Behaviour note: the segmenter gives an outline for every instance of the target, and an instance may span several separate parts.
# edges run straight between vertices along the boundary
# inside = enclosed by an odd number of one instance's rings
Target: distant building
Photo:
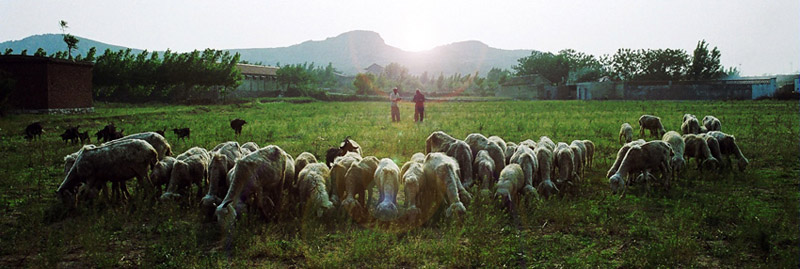
[[[504,97],[508,97],[516,99],[532,99],[536,100],[555,99],[556,94],[554,89],[551,86],[552,82],[542,76],[537,74],[521,76],[508,78],[501,86],[501,90],[496,93],[496,96]]]
[[[92,77],[93,64],[88,62],[78,62],[47,57],[16,55],[2,55],[0,59],[0,70],[6,72],[15,82],[15,87],[9,98],[8,105],[13,110],[26,113],[78,113],[93,112]]]
[[[369,73],[377,76],[383,73],[384,69],[385,68],[377,64],[374,63],[368,67],[363,70],[366,70],[368,74]]]
[[[237,88],[233,95],[241,97],[252,97],[264,95],[264,92],[273,92],[278,90],[277,77],[277,73],[278,67],[265,66],[245,64],[237,64],[236,66],[244,76],[242,83]]]
[[[663,81],[595,82],[576,83],[575,96],[577,100],[739,100],[756,99],[773,97],[777,88],[776,79],[773,77],[765,79],[744,79],[700,81]]]

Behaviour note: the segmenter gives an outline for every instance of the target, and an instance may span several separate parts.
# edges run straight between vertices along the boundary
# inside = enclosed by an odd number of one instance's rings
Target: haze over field
[[[483,1],[408,1],[379,3],[364,1],[239,1],[223,4],[213,1],[103,1],[30,1],[13,0],[0,2],[0,17],[5,18],[0,33],[0,41],[19,40],[32,35],[59,32],[58,20],[68,21],[73,35],[106,43],[139,49],[185,51],[200,49],[282,48],[313,40],[322,40],[354,30],[366,30],[379,33],[387,45],[406,52],[431,50],[435,47],[463,41],[477,40],[491,47],[506,50],[534,50],[554,52],[567,48],[595,55],[612,54],[619,48],[645,49],[672,48],[691,51],[699,40],[704,39],[722,52],[721,65],[739,68],[742,75],[778,74],[797,72],[800,62],[800,2],[791,0],[767,1],[690,1],[686,0],[659,2],[621,1],[579,1],[559,2],[537,1],[506,1],[490,4]],[[264,61],[272,65],[278,61]]]

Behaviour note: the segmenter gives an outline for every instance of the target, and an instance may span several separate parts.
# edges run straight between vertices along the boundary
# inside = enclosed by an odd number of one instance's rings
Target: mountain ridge
[[[517,63],[517,59],[531,55],[532,50],[506,50],[491,47],[478,40],[461,41],[435,47],[428,50],[411,52],[386,44],[379,33],[366,30],[354,30],[320,40],[308,40],[297,44],[284,47],[262,48],[238,48],[222,50],[241,54],[241,59],[252,63],[259,62],[267,65],[282,64],[314,63],[320,67],[332,63],[335,68],[344,74],[351,75],[361,72],[373,63],[383,66],[395,62],[409,69],[409,73],[417,75],[426,72],[430,75],[440,74],[449,75],[458,73],[464,75],[477,73],[484,75],[492,68],[509,69]],[[49,54],[66,50],[61,34],[41,34],[27,37],[20,40],[7,41],[0,43],[0,52],[10,47],[15,55],[26,49],[30,56],[41,46]],[[98,54],[102,54],[105,49],[120,50],[128,47],[105,43],[82,37],[78,37],[80,41],[74,55],[81,54],[85,55],[90,47],[95,46]],[[131,48],[132,52],[138,53],[144,50]]]

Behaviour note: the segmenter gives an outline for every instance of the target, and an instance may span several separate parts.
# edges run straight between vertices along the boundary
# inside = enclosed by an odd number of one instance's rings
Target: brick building
[[[74,61],[45,57],[18,55],[2,55],[0,59],[0,69],[8,75],[14,82],[14,89],[8,100],[9,108],[16,111],[31,113],[72,113],[93,112],[92,85],[92,63]]]

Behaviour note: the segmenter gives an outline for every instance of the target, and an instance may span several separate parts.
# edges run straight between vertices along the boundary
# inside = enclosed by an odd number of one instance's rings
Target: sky
[[[491,1],[464,0],[460,1],[379,1],[353,0],[319,1],[295,0],[267,1],[147,0],[125,1],[1,0],[0,5],[0,41],[17,40],[36,34],[60,33],[58,22],[63,19],[69,23],[68,33],[102,42],[140,49],[186,51],[209,48],[219,49],[284,47],[310,40],[321,40],[354,30],[368,30],[378,32],[388,45],[411,51],[420,51],[456,42],[476,40],[498,49],[528,49],[553,52],[568,48],[594,55],[614,54],[619,48],[644,49],[682,49],[691,54],[698,41],[703,39],[722,52],[721,62],[725,67],[737,67],[742,75],[785,74],[800,71],[800,0],[649,0],[539,1],[535,0]]]

